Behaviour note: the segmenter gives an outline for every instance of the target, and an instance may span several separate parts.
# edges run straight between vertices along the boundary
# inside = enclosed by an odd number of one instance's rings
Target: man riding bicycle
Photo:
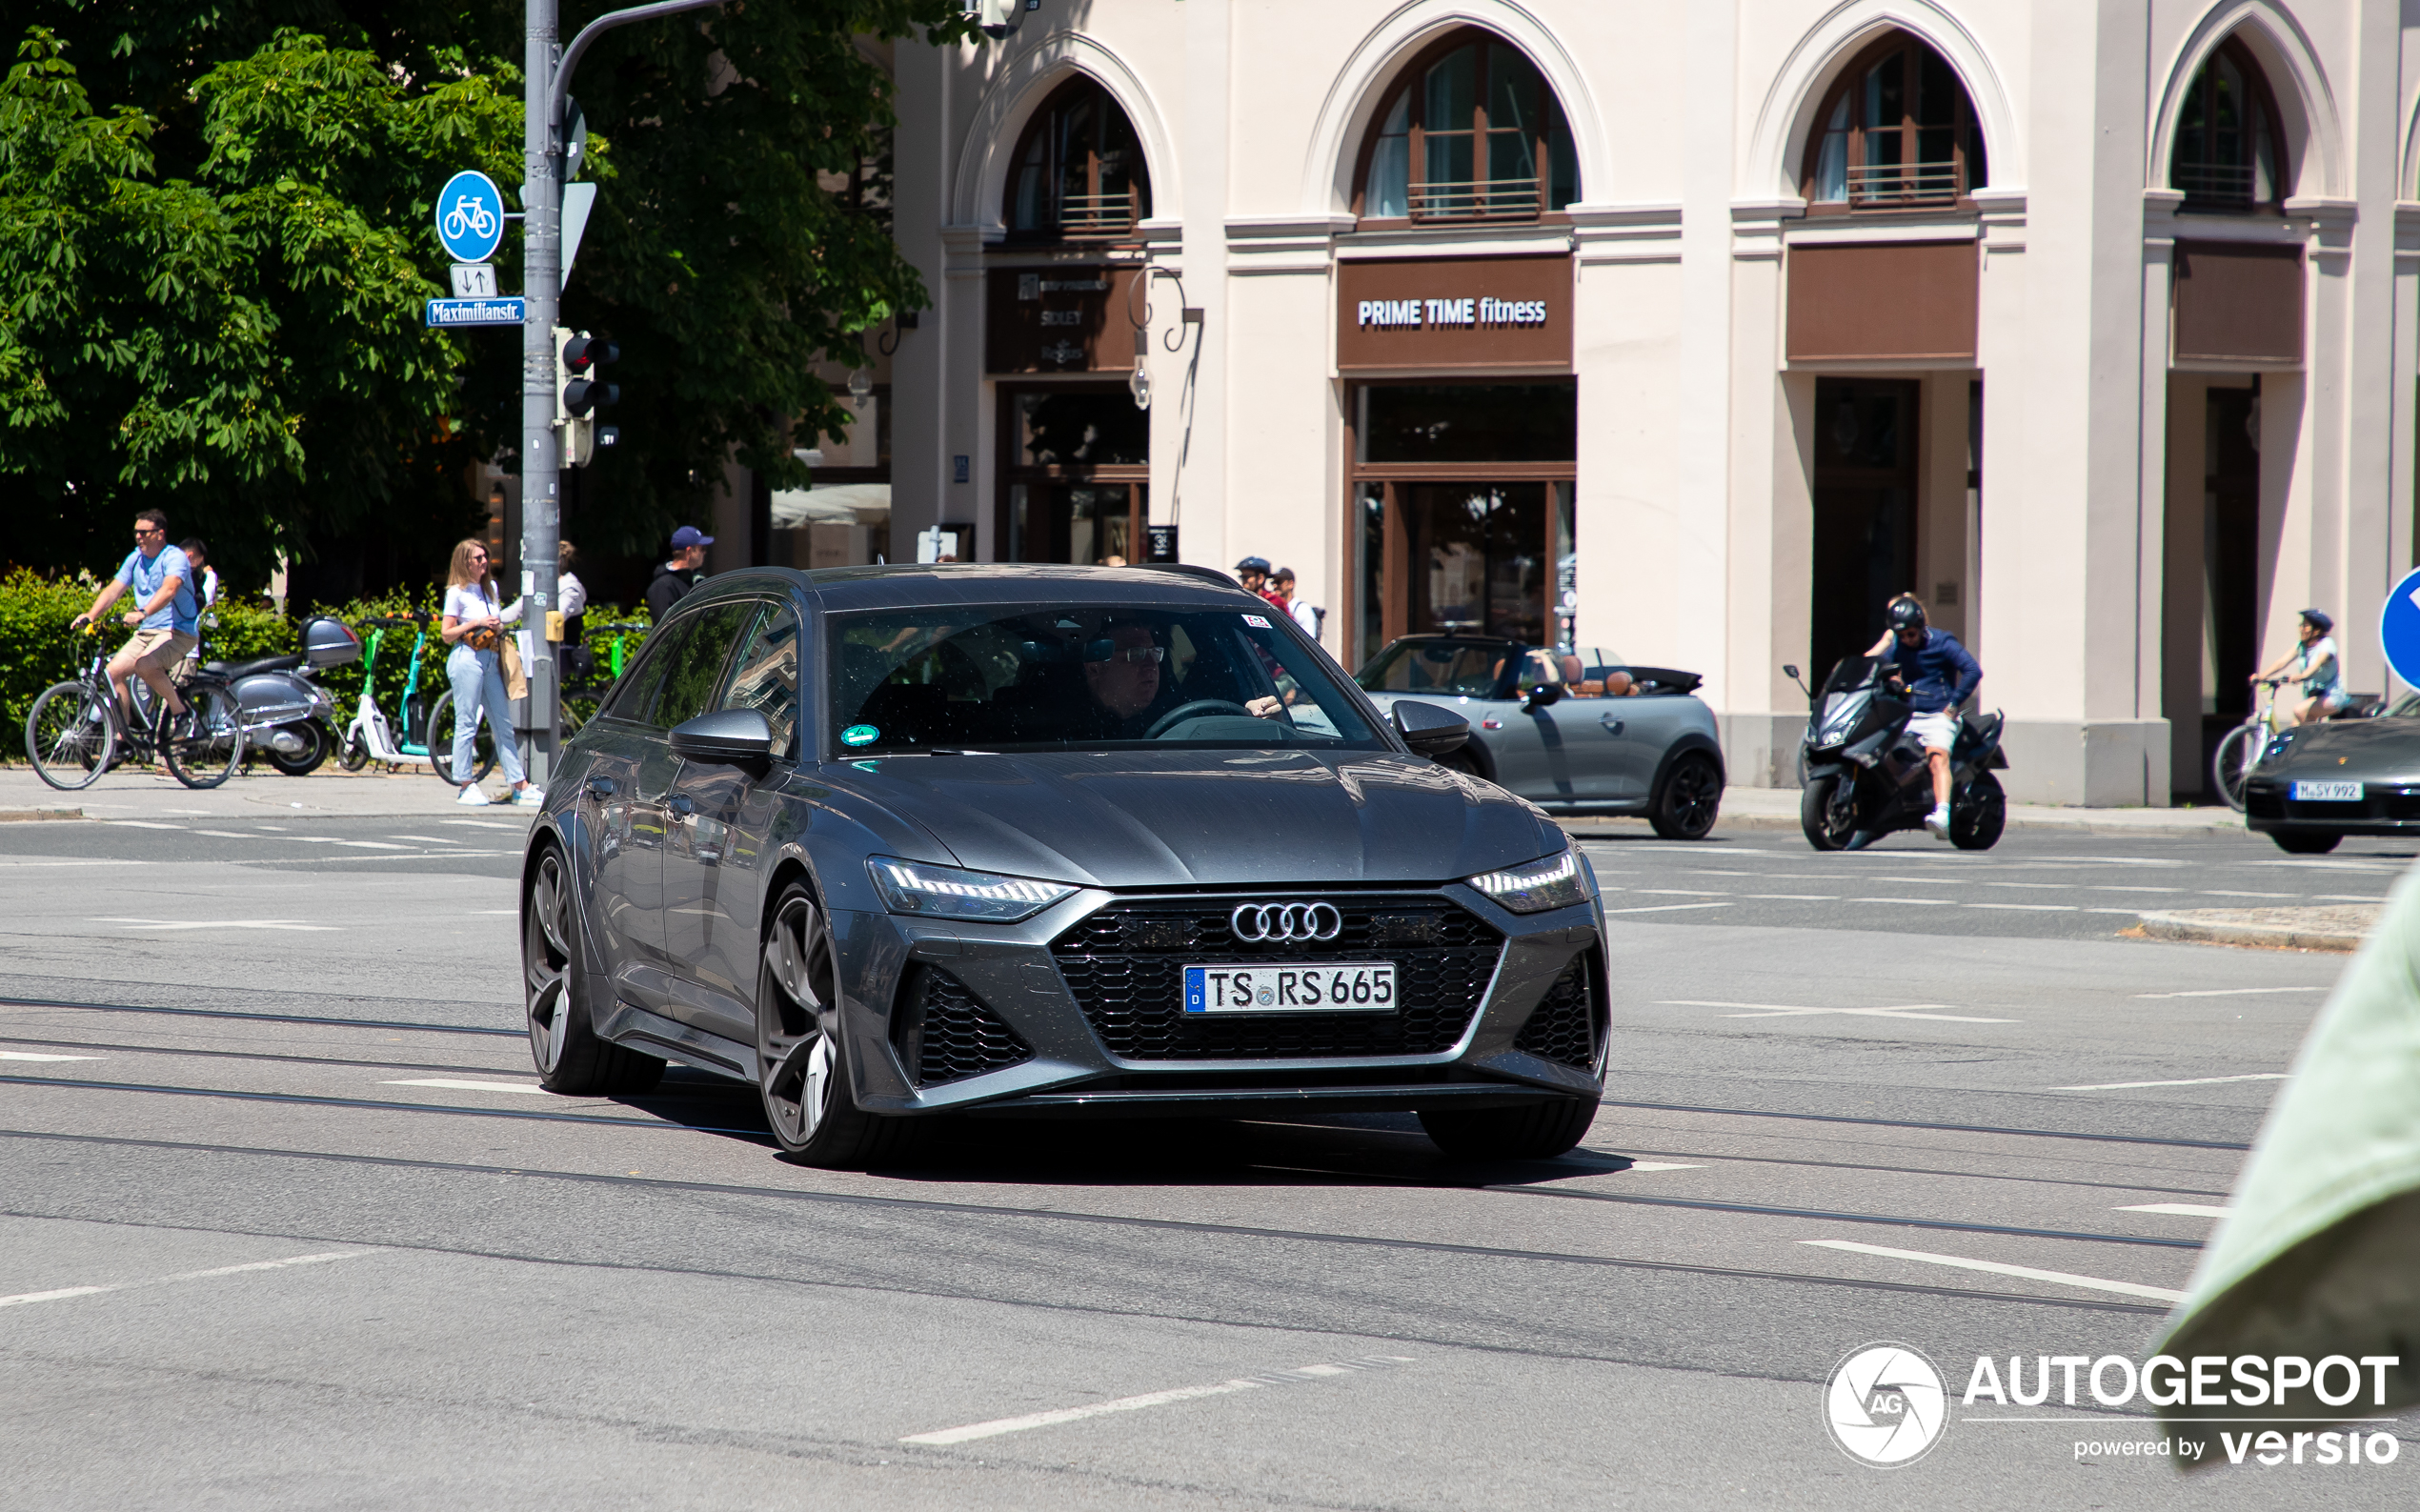
[[[188,708],[169,675],[197,645],[199,607],[191,564],[181,549],[168,544],[165,514],[154,509],[138,512],[134,525],[135,546],[111,581],[103,588],[90,609],[71,621],[75,630],[97,622],[130,588],[138,606],[122,616],[134,633],[109,663],[107,669],[128,728],[135,729],[129,675],[138,675],[164,702],[171,717],[182,718]]]
[[[2274,664],[2252,675],[2249,680],[2255,684],[2274,678],[2300,684],[2303,696],[2299,701],[2281,692],[2280,701],[2292,723],[2311,723],[2325,718],[2344,707],[2349,698],[2342,684],[2341,664],[2332,636],[2332,617],[2317,608],[2302,612],[2297,647]]]

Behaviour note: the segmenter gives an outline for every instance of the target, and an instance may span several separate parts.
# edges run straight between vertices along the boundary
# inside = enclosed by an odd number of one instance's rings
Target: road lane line
[[[2171,1302],[2182,1301],[2187,1294],[2180,1291],[2055,1271],[1918,1251],[1905,1250],[1837,1240],[1800,1240],[1805,1244],[1858,1254],[1901,1260],[2127,1295]]]
[[[455,818],[436,820],[437,824],[478,828],[514,833],[526,833],[526,826]]]
[[[2205,1085],[2288,1079],[2288,1073],[2263,1073],[2207,1078],[2049,1087],[2046,1090],[2065,1091],[2122,1090],[2157,1087]]]
[[[1353,1374],[1363,1370],[1391,1368],[1412,1362],[1411,1357],[1378,1356],[1340,1362],[1321,1363],[1201,1385],[1179,1388],[965,1425],[902,1438],[900,1443],[924,1446],[946,1446],[1006,1434],[1266,1387]]]
[[[32,1053],[28,1052],[0,1051],[0,1060],[16,1061],[48,1062],[84,1061],[104,1058],[99,1057]]]
[[[160,921],[120,917],[96,917],[92,922],[115,922],[131,929],[168,931],[180,931],[209,929],[254,929],[306,932],[337,932],[342,927],[309,923],[297,920],[277,919]]]
[[[1771,900],[1837,900],[1839,895],[1757,894],[1742,895],[1749,899]]]
[[[384,841],[369,840],[336,839],[333,843],[347,847],[392,851],[399,851],[407,848],[402,846]]]
[[[1732,896],[1727,889],[1695,888],[1631,888],[1624,891],[1644,895],[1686,896],[1693,897],[1727,897]]]
[[[1955,899],[1935,898],[1873,897],[1848,899],[1854,903],[1926,906],[1958,906]]]
[[[1698,909],[1731,906],[1727,901],[1648,906],[1604,910],[1607,915],[1623,915]]]
[[[2140,999],[2182,998],[2319,992],[2328,990],[2317,986],[2285,986],[2199,990],[2141,994],[2133,995]]]
[[[1630,1172],[1644,1173],[1704,1168],[1702,1164],[1692,1163],[1643,1161],[1632,1163],[1623,1169]]]
[[[2284,893],[2234,890],[2201,890],[2199,896],[2273,899],[2294,898],[2297,895]]]
[[[1726,1015],[1735,1018],[1798,1017],[1833,1014],[1898,1018],[1914,1018],[1962,1022],[1995,1023],[2018,1022],[2012,1019],[1954,1015],[1926,1011],[1945,1008],[1949,1005],[1932,1004],[1901,1005],[1865,1008],[1840,1008],[1704,1000],[1672,999],[1660,1001],[1657,1005],[1700,1006],[1750,1010],[1754,1012]]]
[[[2151,1203],[2123,1206],[2113,1210],[2155,1214],[2211,1218],[2227,1218],[2232,1210],[2228,1206],[2191,1203]]]
[[[326,1262],[374,1254],[374,1249],[317,1253],[196,1271],[119,1283],[61,1288],[53,1290],[0,1297],[0,1308],[184,1281]]]
[[[126,819],[101,821],[125,827],[133,827],[184,833],[188,831],[186,825]]]
[[[1974,902],[1962,905],[1969,908],[2007,911],[2044,911],[2073,912],[2079,910],[2073,905],[2030,904],[1989,902]]]
[[[454,1090],[490,1091],[547,1095],[544,1088],[535,1082],[515,1082],[450,1079],[411,1079],[381,1081],[382,1085],[422,1087]]]
[[[250,839],[259,837],[255,835],[242,832],[233,832],[219,830],[192,829],[184,832],[189,834],[214,837],[240,838]]]

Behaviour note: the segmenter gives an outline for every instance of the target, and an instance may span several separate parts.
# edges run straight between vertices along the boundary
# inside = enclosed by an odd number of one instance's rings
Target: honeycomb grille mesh
[[[916,1038],[914,1060],[918,1086],[929,1086],[951,1082],[1010,1067],[1033,1058],[1034,1050],[955,976],[934,967],[920,968],[913,991],[911,1033]]]
[[[1584,954],[1574,958],[1556,978],[1515,1039],[1516,1049],[1585,1071],[1594,1069],[1589,958]]]
[[[1095,1033],[1113,1055],[1131,1060],[1193,1060],[1425,1056],[1446,1052],[1462,1038],[1486,989],[1502,949],[1502,936],[1453,902],[1431,894],[1366,895],[1300,898],[1331,902],[1342,914],[1343,929],[1334,941],[1301,944],[1252,943],[1234,938],[1228,921],[1240,897],[1137,900],[1110,904],[1080,922],[1052,944],[1060,971]],[[1382,960],[1396,964],[1400,1009],[1394,1013],[1189,1016],[1181,1011],[1181,968],[1187,964],[1368,962]],[[1255,895],[1249,901],[1285,901],[1275,895]]]

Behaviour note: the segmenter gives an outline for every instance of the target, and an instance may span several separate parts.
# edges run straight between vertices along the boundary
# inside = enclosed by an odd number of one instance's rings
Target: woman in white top
[[[510,700],[498,653],[508,615],[498,612],[484,545],[474,539],[462,540],[453,552],[443,607],[441,636],[451,648],[446,663],[455,704],[452,775],[462,792],[458,802],[476,807],[492,801],[470,777],[480,712],[486,713],[501,763],[513,786],[513,803],[534,807],[543,801],[543,791],[528,782],[519,756]],[[510,617],[518,618],[518,604]]]
[[[2280,704],[2293,723],[2307,723],[2324,719],[2349,701],[2344,689],[2330,616],[2316,608],[2303,611],[2297,647],[2279,661],[2252,675],[2252,682],[2282,676],[2300,685],[2302,696],[2299,700],[2289,691],[2280,689]]]

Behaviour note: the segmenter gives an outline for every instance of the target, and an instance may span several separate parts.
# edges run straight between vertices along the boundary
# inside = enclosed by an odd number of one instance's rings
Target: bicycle
[[[2245,721],[2221,738],[2212,758],[2212,779],[2225,801],[2237,812],[2245,811],[2248,778],[2280,730],[2275,712],[2276,691],[2288,678],[2260,678],[2257,683],[2265,690],[2261,702]]]
[[[27,754],[38,776],[52,788],[70,792],[87,787],[117,764],[122,744],[130,760],[156,757],[184,787],[206,790],[222,784],[240,766],[246,739],[237,700],[225,681],[202,673],[180,681],[190,716],[182,729],[171,728],[172,716],[140,677],[130,678],[136,722],[130,723],[107,675],[108,650],[95,649],[81,675],[46,689],[30,710],[26,725]],[[83,633],[97,636],[100,627],[92,623]]]

